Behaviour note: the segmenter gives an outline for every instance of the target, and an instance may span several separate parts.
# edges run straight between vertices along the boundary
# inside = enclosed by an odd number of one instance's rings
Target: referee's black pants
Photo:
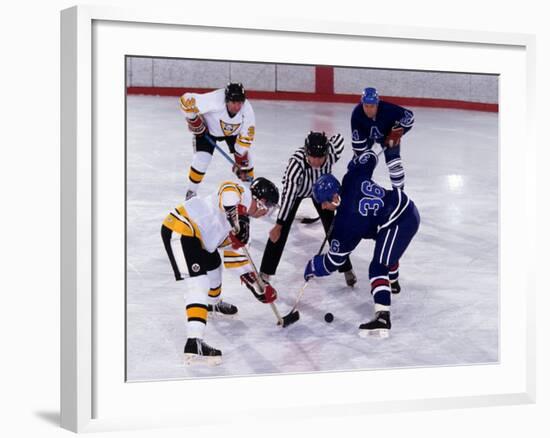
[[[275,243],[268,239],[262,259],[260,271],[265,274],[270,275],[275,275],[279,263],[293,222],[299,207],[304,198],[297,198],[292,208],[289,212],[288,218],[282,226],[281,233],[278,241]],[[310,198],[319,215],[326,234],[331,226],[334,216],[334,212],[329,210],[323,210],[320,205]],[[348,256],[345,263],[337,270],[340,272],[345,272],[352,269],[352,265]],[[306,261],[304,259],[304,267]]]

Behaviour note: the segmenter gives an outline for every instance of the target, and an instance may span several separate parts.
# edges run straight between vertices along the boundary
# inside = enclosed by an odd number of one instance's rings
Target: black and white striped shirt
[[[312,195],[312,189],[313,185],[321,175],[331,172],[333,166],[340,158],[344,149],[344,138],[339,134],[335,134],[329,140],[329,148],[327,158],[324,164],[319,168],[315,169],[308,165],[305,147],[296,150],[289,160],[282,182],[283,188],[281,206],[277,219],[277,223],[282,225],[286,221],[291,210],[297,198],[305,198]]]

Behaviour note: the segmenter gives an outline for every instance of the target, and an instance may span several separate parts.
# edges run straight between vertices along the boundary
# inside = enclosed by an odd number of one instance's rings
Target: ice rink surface
[[[189,166],[192,156],[192,140],[176,97],[127,96],[127,379],[134,381],[224,376],[495,363],[499,358],[498,205],[498,114],[459,110],[414,108],[415,126],[403,139],[401,152],[406,174],[406,191],[418,207],[421,217],[420,229],[400,263],[401,294],[392,298],[392,331],[389,339],[359,338],[357,327],[374,316],[368,273],[374,242],[364,240],[351,256],[359,282],[354,289],[347,287],[342,274],[312,280],[299,306],[301,320],[285,329],[279,327],[269,306],[259,303],[230,270],[224,270],[222,297],[239,307],[238,320],[209,319],[204,340],[223,351],[223,363],[218,367],[183,366],[183,350],[186,339],[185,281],[175,282],[160,236],[160,226],[167,213],[184,200]],[[351,104],[267,101],[252,101],[257,123],[257,136],[253,147],[256,175],[271,179],[281,188],[281,178],[291,153],[302,145],[309,130],[323,130],[329,135],[340,132],[346,140],[346,150],[333,170],[340,179],[351,156],[350,127]],[[318,251],[324,237],[320,222],[307,226],[295,221],[273,284],[279,292],[278,307],[282,314],[289,312],[303,283],[304,264]],[[234,178],[225,159],[217,151],[199,190],[199,196],[215,191],[221,181]],[[259,267],[268,232],[275,220],[275,216],[251,221],[250,251]],[[377,182],[390,188],[386,165],[382,158],[374,175]],[[310,201],[303,201],[300,214],[316,217]],[[324,321],[325,312],[333,312],[335,319],[330,325]]]

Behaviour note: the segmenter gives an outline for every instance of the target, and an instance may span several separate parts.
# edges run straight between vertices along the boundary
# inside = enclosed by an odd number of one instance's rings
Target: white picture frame
[[[171,426],[192,426],[208,420],[219,424],[241,418],[268,418],[269,413],[295,418],[394,411],[531,403],[535,401],[535,310],[526,303],[535,301],[534,270],[516,254],[534,249],[536,218],[534,210],[515,211],[512,199],[534,200],[536,174],[523,157],[511,154],[513,145],[526,139],[519,132],[528,132],[528,142],[535,145],[531,123],[534,104],[534,35],[370,25],[366,30],[361,23],[323,22],[240,15],[239,25],[228,29],[223,14],[217,12],[198,18],[180,11],[119,9],[107,7],[77,6],[61,12],[61,116],[61,254],[61,426],[75,432]],[[304,38],[314,42],[310,62],[338,56],[337,64],[345,65],[345,52],[326,53],[326,44],[372,44],[384,67],[457,71],[460,58],[478,50],[481,55],[476,69],[472,59],[461,64],[469,71],[501,74],[500,103],[500,163],[501,359],[498,365],[313,374],[125,384],[119,364],[124,355],[120,330],[124,317],[117,284],[120,264],[116,262],[121,236],[106,226],[102,212],[118,206],[116,194],[107,195],[108,187],[117,187],[121,180],[120,153],[120,100],[124,93],[118,87],[123,80],[124,54],[196,57],[194,49],[173,42],[173,32],[215,39],[230,33],[232,38],[270,39],[287,48]],[[108,138],[115,158],[110,165],[95,153],[96,144]],[[385,57],[384,52],[390,46],[396,50],[406,46],[412,48],[397,59]],[[295,61],[297,55],[288,50],[287,59],[268,53],[263,61]],[[184,390],[203,394],[190,403],[177,397]],[[227,406],[213,421],[204,406]],[[215,44],[203,43],[199,49],[216,59]],[[299,386],[303,389],[292,402],[284,396],[290,388]],[[113,245],[112,260],[104,260],[103,255],[107,245]],[[524,240],[512,234],[513,227],[522,227]],[[105,284],[114,285],[112,294],[105,296]],[[420,59],[413,57],[416,49],[428,57]],[[385,392],[383,380],[392,382],[392,388]],[[100,111],[108,103],[112,115]],[[215,387],[217,400],[207,399]],[[217,58],[228,58],[221,48]],[[141,41],[139,35],[147,29],[147,37]],[[352,391],[364,385],[369,391]]]

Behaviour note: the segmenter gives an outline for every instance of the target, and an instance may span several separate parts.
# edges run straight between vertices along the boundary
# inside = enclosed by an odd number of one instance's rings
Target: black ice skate
[[[208,345],[201,338],[188,338],[184,350],[184,364],[189,365],[196,363],[204,363],[212,366],[221,364],[222,358],[222,352]]]
[[[382,338],[386,338],[389,337],[389,332],[391,328],[390,313],[389,311],[380,311],[375,313],[375,318],[372,320],[359,326],[359,335],[362,337],[366,337],[370,335],[376,335]]]
[[[353,270],[351,269],[343,273],[344,274],[346,283],[349,287],[354,287],[354,286],[357,282],[357,278]]]
[[[399,294],[401,290],[401,288],[398,280],[393,281],[395,282],[391,282],[391,293],[394,294]]]
[[[235,317],[238,312],[238,308],[236,306],[226,302],[220,299],[217,303],[213,305],[209,304],[207,306],[207,311],[212,313],[214,315],[220,315],[230,317]]]

